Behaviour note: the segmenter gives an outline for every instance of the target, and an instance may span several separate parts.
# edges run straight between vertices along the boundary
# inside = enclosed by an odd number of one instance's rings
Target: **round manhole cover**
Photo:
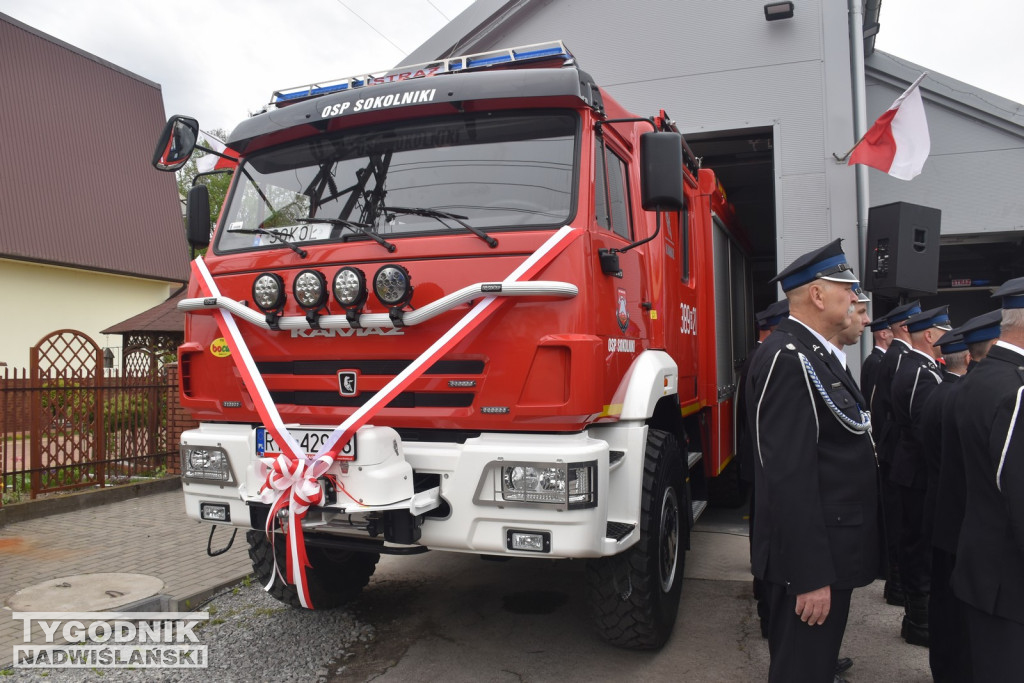
[[[158,594],[163,589],[164,581],[151,576],[127,573],[96,573],[55,578],[23,589],[15,593],[8,601],[8,606],[14,611],[57,612],[83,612],[112,610]]]

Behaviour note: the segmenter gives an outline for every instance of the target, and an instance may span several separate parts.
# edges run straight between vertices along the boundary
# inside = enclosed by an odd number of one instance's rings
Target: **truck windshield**
[[[309,138],[248,157],[240,169],[216,244],[217,251],[287,247],[281,242],[304,243],[329,240],[368,240],[368,230],[389,241],[402,236],[442,231],[468,232],[467,225],[480,236],[493,230],[565,225],[574,208],[574,168],[577,157],[578,117],[572,112],[539,112],[499,114],[477,114],[401,122]]]

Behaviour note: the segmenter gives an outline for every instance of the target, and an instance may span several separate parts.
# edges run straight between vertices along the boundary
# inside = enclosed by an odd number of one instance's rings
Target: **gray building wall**
[[[851,260],[858,259],[854,170],[833,160],[832,153],[842,154],[854,143],[846,3],[801,0],[792,19],[766,22],[762,4],[743,0],[640,0],[631,4],[617,0],[536,0],[504,3],[479,0],[451,25],[446,34],[439,34],[410,56],[405,63],[427,61],[450,49],[459,54],[562,39],[586,71],[628,109],[644,117],[665,108],[684,134],[771,127],[774,139],[774,216],[747,229],[764,230],[777,226],[775,241],[777,263],[784,266],[806,251],[841,236]],[[484,16],[492,24],[488,31],[478,31]]]
[[[931,153],[920,176],[908,183],[874,170],[870,171],[870,202],[872,206],[902,201],[939,208],[942,212],[942,235],[977,235],[981,233],[1002,233],[1024,230],[1024,194],[1021,190],[1024,173],[1024,109],[1021,105],[931,71],[921,85],[931,141]],[[884,53],[876,52],[867,61],[867,113],[870,121],[884,112],[912,79],[928,69]]]
[[[692,141],[714,138],[717,131],[770,131],[773,145],[771,186],[764,211],[740,212],[764,258],[755,262],[755,283],[764,281],[800,254],[840,236],[852,263],[861,263],[856,211],[856,181],[853,168],[836,160],[854,144],[848,3],[835,0],[799,0],[793,19],[765,22],[762,2],[740,0],[479,0],[407,58],[406,65],[436,58],[561,39],[595,80],[632,112],[646,117],[664,108]],[[909,183],[868,168],[868,198],[870,207],[902,201],[942,210],[939,293],[925,304],[950,303],[954,324],[989,308],[988,287],[1024,273],[1024,193],[1019,189],[1024,172],[1024,107],[933,71],[921,84],[932,144],[923,173]],[[869,37],[866,64],[866,119],[870,125],[922,71],[927,69],[873,49]],[[876,0],[866,0],[865,22],[884,31],[885,14]],[[758,306],[776,298],[775,288],[763,285],[754,293]],[[965,290],[949,287],[950,279],[975,278],[975,285]],[[875,312],[884,312],[892,302],[878,297]]]

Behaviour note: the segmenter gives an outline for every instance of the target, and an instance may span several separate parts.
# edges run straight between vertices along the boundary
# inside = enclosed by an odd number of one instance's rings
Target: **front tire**
[[[313,607],[317,609],[332,609],[352,601],[360,594],[374,572],[380,557],[379,553],[353,552],[307,546],[307,554],[311,567],[306,568],[306,579]],[[286,575],[286,540],[283,534],[272,536],[277,541],[272,544],[263,530],[249,530],[246,536],[249,546],[249,553],[255,578],[265,587],[274,577],[274,581],[268,592],[277,600],[292,607],[302,607],[296,586],[284,583],[274,572],[274,555],[276,551],[278,567],[282,575]]]
[[[639,541],[626,551],[614,556],[589,560],[586,568],[588,593],[594,623],[603,638],[614,645],[632,649],[658,649],[670,638],[677,615],[682,585],[689,515],[682,455],[675,437],[667,432],[650,428],[646,445],[641,506],[641,531]]]

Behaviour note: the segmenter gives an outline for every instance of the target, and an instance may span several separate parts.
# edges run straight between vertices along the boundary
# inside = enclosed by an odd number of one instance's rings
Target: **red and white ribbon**
[[[278,458],[264,458],[259,466],[259,477],[265,479],[261,494],[271,505],[266,530],[270,534],[278,512],[287,506],[289,512],[286,532],[288,547],[287,581],[296,585],[301,604],[307,608],[313,608],[306,583],[305,568],[309,566],[300,523],[309,506],[320,503],[322,493],[318,478],[324,474],[345,445],[378,412],[506,302],[504,298],[489,296],[479,302],[448,331],[333,431],[314,457],[306,455],[286,428],[232,315],[222,309],[215,310],[218,328],[227,341],[236,366],[264,425],[283,450]],[[505,279],[506,283],[532,279],[553,261],[558,255],[583,234],[582,230],[562,227]],[[200,255],[192,264],[194,275],[204,296],[219,297],[219,289]],[[275,559],[275,575],[265,589],[269,590],[277,573]]]
[[[325,475],[333,462],[330,456],[319,456],[308,462],[304,459],[294,458],[283,453],[275,458],[261,458],[257,465],[257,476],[265,481],[260,491],[262,501],[271,505],[264,532],[269,536],[273,531],[274,522],[279,511],[287,507],[288,521],[286,528],[287,553],[286,574],[281,580],[303,587],[299,591],[300,602],[307,608],[312,607],[305,581],[305,568],[311,566],[307,557],[301,523],[310,506],[320,505],[323,498],[323,491],[318,479]],[[269,591],[276,579],[280,575],[274,552],[274,570],[265,589]]]
[[[447,332],[342,423],[319,448],[318,454],[328,453],[333,457],[337,455],[359,428],[364,425],[384,406],[403,391],[427,369],[442,357],[504,303],[507,299],[489,296],[479,302]],[[563,226],[522,264],[503,281],[507,283],[531,279],[544,269],[557,255],[582,235],[582,231]]]

